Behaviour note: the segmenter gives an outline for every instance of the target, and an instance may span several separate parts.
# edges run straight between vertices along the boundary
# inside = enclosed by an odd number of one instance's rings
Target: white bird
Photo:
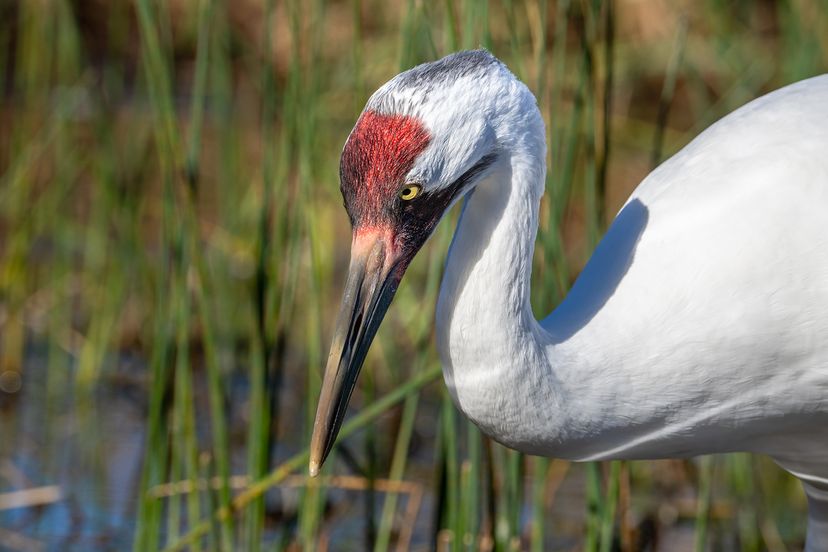
[[[643,180],[623,207],[562,304],[539,322],[530,308],[530,274],[546,171],[545,127],[533,94],[496,58],[483,50],[457,53],[399,74],[373,94],[344,146],[340,169],[342,191],[353,229],[350,271],[327,365],[312,437],[310,471],[314,476],[332,447],[365,354],[408,264],[452,204],[465,200],[447,260],[437,306],[436,335],[446,383],[458,408],[494,440],[525,453],[577,460],[673,458],[741,450],[766,454],[802,481],[810,504],[806,551],[828,550],[828,74],[802,81],[756,99],[711,126]]]

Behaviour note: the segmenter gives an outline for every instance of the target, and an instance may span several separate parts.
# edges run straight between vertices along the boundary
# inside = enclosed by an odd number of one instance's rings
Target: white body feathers
[[[803,81],[760,98],[720,120],[646,178],[628,201],[562,304],[543,321],[536,321],[529,304],[529,285],[540,198],[544,190],[545,156],[543,124],[531,93],[504,71],[494,71],[455,109],[486,117],[488,133],[475,133],[479,125],[455,125],[453,151],[481,151],[481,134],[502,152],[492,169],[467,198],[449,255],[437,309],[437,336],[446,382],[459,408],[488,434],[508,446],[530,453],[578,460],[677,457],[725,451],[754,451],[768,454],[804,480],[811,503],[808,550],[828,550],[828,75]],[[450,101],[463,101],[455,90]],[[427,121],[441,119],[420,113]]]

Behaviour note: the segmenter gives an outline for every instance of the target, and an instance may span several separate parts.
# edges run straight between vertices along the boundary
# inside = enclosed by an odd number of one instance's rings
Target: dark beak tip
[[[387,259],[388,249],[383,237],[378,237],[372,242],[366,242],[352,251],[352,259],[328,359],[325,369],[311,438],[308,470],[311,477],[317,476],[326,458],[332,449],[344,418],[348,403],[367,352],[382,319],[395,293],[402,274],[396,258]]]

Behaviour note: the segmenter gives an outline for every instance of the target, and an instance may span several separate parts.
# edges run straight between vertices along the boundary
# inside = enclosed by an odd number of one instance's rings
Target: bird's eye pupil
[[[400,192],[399,197],[403,200],[408,201],[413,199],[419,195],[422,189],[420,185],[416,184],[411,184],[404,187]]]

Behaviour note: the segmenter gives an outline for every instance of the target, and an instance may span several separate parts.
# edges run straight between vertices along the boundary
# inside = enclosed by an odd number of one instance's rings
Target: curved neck
[[[531,269],[544,177],[543,164],[528,158],[514,156],[499,161],[490,175],[467,197],[447,260],[437,308],[436,333],[446,384],[458,407],[489,436],[510,447],[529,453],[579,460],[592,459],[673,457],[737,449],[741,446],[718,427],[704,429],[706,440],[693,440],[693,431],[709,425],[696,408],[706,387],[693,385],[681,391],[684,401],[674,401],[676,380],[663,375],[684,366],[695,367],[692,352],[678,342],[676,349],[689,353],[679,363],[673,355],[657,367],[663,377],[653,378],[652,344],[646,341],[647,332],[630,328],[628,301],[641,296],[634,292],[619,298],[619,285],[626,277],[639,238],[647,221],[647,208],[634,198],[620,213],[564,302],[542,322],[535,321],[529,301]],[[737,404],[723,396],[723,410]]]
[[[547,372],[537,368],[549,366],[545,348],[549,338],[532,314],[530,303],[530,282],[540,200],[545,176],[544,163],[530,156],[514,155],[500,158],[487,178],[480,182],[467,198],[449,251],[437,306],[436,323],[437,343],[448,388],[459,408],[489,435],[514,448],[531,451],[532,428],[525,418],[527,409],[519,404],[531,390],[532,381],[543,379]],[[508,438],[504,434],[503,427],[510,427]]]
[[[530,166],[519,159],[507,159],[497,163],[486,179],[479,183],[466,199],[449,252],[437,307],[439,326],[447,330],[470,324],[478,325],[488,323],[490,328],[516,328],[528,324],[536,324],[531,312],[529,296],[535,237],[537,232],[539,203],[542,192],[543,174],[534,174]],[[488,344],[495,335],[487,332],[477,336]]]

